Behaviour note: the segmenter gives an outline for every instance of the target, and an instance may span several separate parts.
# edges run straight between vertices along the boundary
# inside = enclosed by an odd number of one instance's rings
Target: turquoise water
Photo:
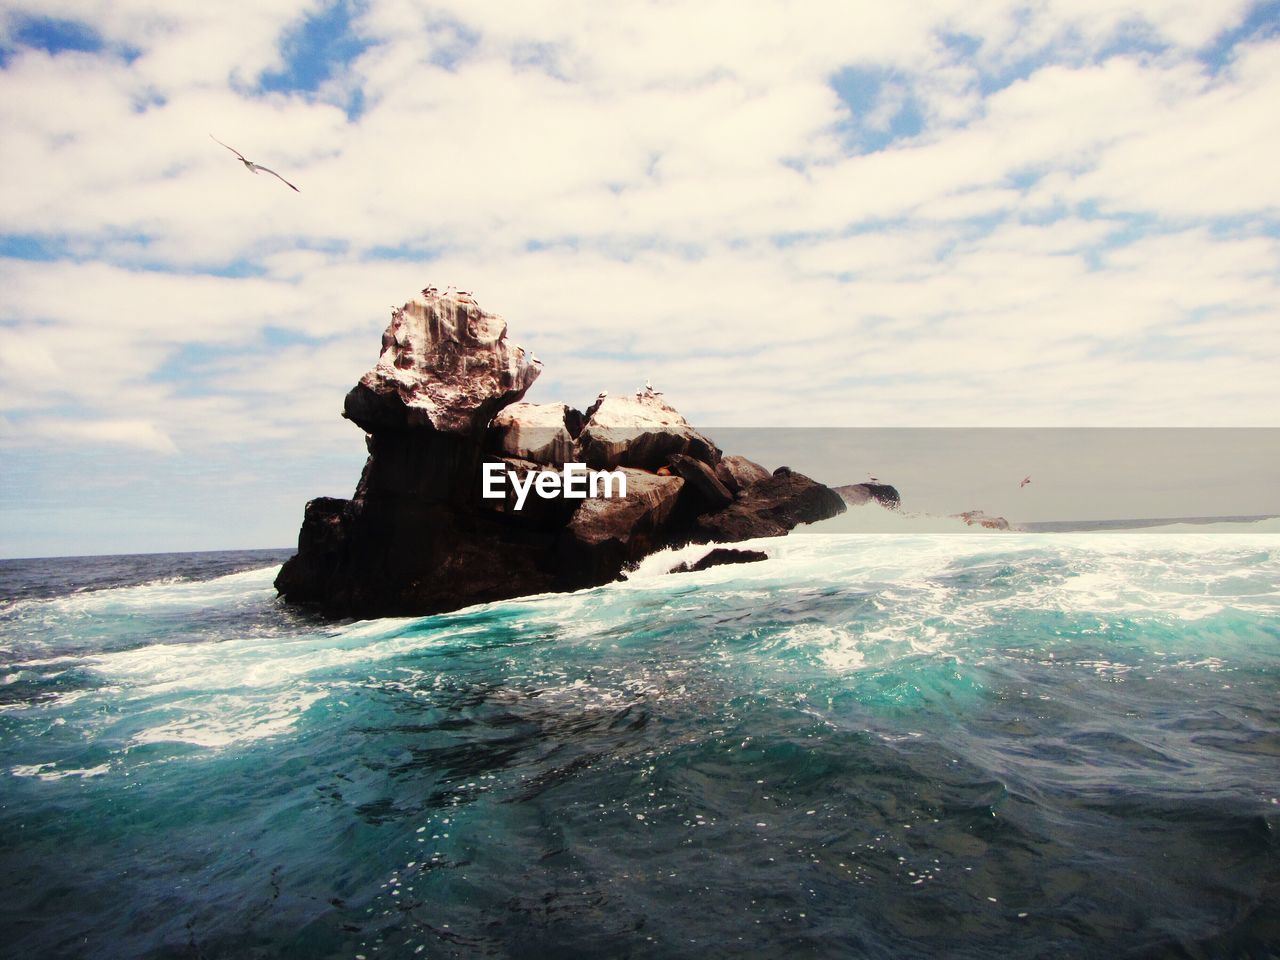
[[[1163,956],[1275,957],[1280,929],[1280,539],[1259,534],[810,536],[763,542],[769,562],[665,576],[679,553],[652,558],[628,581],[596,590],[495,604],[437,617],[326,625],[279,606],[271,586],[275,565],[213,577],[105,586],[78,562],[0,568],[10,600],[0,607],[0,951],[29,956],[196,957]],[[199,577],[201,561],[187,558],[182,577]],[[98,587],[67,594],[58,581]]]

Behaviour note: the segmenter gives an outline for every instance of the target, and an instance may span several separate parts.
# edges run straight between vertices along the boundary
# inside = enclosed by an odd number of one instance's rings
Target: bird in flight
[[[280,180],[296,192],[301,192],[298,188],[274,171],[268,168],[247,159],[238,151],[214,137],[210,134],[210,138],[235,154],[244,165],[248,171],[257,174],[259,171],[268,173]]]
[[[1020,489],[1032,482],[1030,477],[1028,474],[1020,483]]]

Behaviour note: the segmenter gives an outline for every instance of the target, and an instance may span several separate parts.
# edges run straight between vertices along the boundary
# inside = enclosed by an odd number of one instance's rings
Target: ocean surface
[[[278,604],[271,583],[285,551],[0,562],[0,956],[198,958],[1036,957],[1278,957],[1280,939],[1280,537],[1237,524],[1228,533],[798,535],[762,542],[768,562],[666,575],[682,552],[652,556],[625,582],[574,594],[539,596],[420,619],[328,624]]]

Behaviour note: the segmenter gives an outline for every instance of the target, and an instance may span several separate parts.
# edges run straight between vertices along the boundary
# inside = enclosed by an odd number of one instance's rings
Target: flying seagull
[[[301,192],[298,188],[274,171],[268,168],[247,159],[238,151],[219,140],[210,133],[210,138],[235,154],[245,166],[247,170],[255,174],[261,171],[271,174],[284,183],[296,192]]]
[[[1031,483],[1031,478],[1028,474],[1020,483],[1020,489]]]

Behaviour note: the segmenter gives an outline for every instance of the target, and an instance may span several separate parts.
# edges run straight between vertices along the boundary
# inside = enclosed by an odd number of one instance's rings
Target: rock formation
[[[849,506],[858,506],[874,500],[887,509],[897,510],[901,503],[899,492],[892,485],[875,482],[867,482],[841,486],[833,488]]]
[[[714,548],[692,563],[682,562],[671,569],[669,573],[701,572],[716,566],[757,562],[769,559],[768,554],[762,551],[727,548]]]
[[[1006,518],[997,516],[990,516],[980,510],[969,510],[953,516],[957,519],[961,519],[971,526],[977,525],[987,529],[1004,530],[1012,529]]]
[[[564,404],[520,403],[540,371],[540,362],[508,339],[505,320],[481,310],[468,295],[439,295],[430,288],[418,299],[394,310],[377,363],[347,395],[343,415],[365,431],[368,458],[352,499],[317,498],[306,505],[297,554],[284,564],[275,585],[285,600],[317,606],[325,615],[366,617],[425,614],[533,593],[599,585],[619,577],[623,569],[656,549],[693,542],[732,541],[783,534],[798,524],[826,519],[846,509],[840,494],[784,467],[772,474],[759,465],[722,452],[651,389],[627,397],[601,397],[583,414]],[[621,472],[626,478],[626,497],[580,499],[528,497],[519,511],[512,495],[489,500],[482,496],[483,464],[497,462],[520,478],[572,462]]]

